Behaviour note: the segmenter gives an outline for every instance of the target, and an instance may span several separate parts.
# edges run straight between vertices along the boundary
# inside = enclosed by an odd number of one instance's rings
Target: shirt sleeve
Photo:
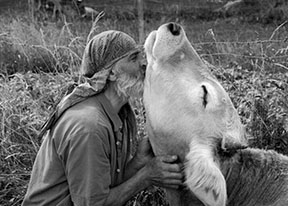
[[[70,136],[66,143],[66,151],[61,155],[63,160],[72,200],[76,206],[91,206],[89,205],[97,206],[103,205],[109,193],[109,187],[111,184],[109,150],[108,131],[103,128],[96,127],[98,128],[88,132],[76,132],[78,133]]]

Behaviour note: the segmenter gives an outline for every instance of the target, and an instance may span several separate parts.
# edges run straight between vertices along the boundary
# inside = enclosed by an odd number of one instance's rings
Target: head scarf
[[[85,76],[90,78],[96,73],[100,71],[108,68],[120,59],[128,55],[136,49],[137,49],[137,45],[133,38],[123,32],[111,30],[110,31],[106,31],[99,34],[95,36],[89,42],[85,49],[81,67],[81,73]]]
[[[110,30],[101,33],[93,37],[88,43],[84,51],[80,71],[85,78],[85,83],[83,83],[74,88],[72,92],[64,97],[56,107],[54,111],[49,118],[44,124],[39,134],[40,139],[46,132],[46,131],[50,130],[60,117],[67,109],[91,96],[95,95],[101,92],[105,89],[106,84],[113,65],[118,61],[123,58],[136,51],[140,50],[133,38],[126,34],[122,32],[118,31]]]

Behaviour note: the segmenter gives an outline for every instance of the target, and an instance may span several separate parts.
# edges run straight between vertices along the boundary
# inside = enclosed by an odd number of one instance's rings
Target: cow
[[[157,30],[150,33],[145,42],[144,47],[148,63],[146,72],[143,101],[146,112],[147,131],[155,155],[178,155],[180,162],[184,164],[185,182],[185,187],[176,190],[170,189],[166,190],[168,200],[172,206],[185,205],[226,206],[264,206],[281,206],[288,205],[288,162],[287,157],[276,153],[248,148],[244,128],[228,94],[209,70],[189,41],[182,26],[172,22],[160,26]],[[252,183],[254,189],[246,190],[251,184],[244,180],[253,180],[253,174],[262,173],[261,180]],[[273,191],[279,186],[280,190],[276,195]],[[262,202],[264,195],[268,204]],[[272,159],[277,159],[277,164],[273,163]],[[270,170],[267,164],[273,166]],[[263,173],[268,172],[267,177]],[[248,195],[246,191],[251,191]],[[269,176],[270,172],[274,175]],[[267,169],[262,171],[263,167]]]

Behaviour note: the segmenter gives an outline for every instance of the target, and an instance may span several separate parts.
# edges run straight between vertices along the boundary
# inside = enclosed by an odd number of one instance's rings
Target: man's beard
[[[130,75],[126,73],[122,73],[118,78],[116,81],[116,90],[119,96],[120,96],[127,99],[132,98],[142,98],[143,94],[144,84],[144,80],[143,76],[139,74],[137,77],[135,76]]]

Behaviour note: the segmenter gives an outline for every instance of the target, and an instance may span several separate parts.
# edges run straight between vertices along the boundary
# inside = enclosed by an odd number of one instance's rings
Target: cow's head
[[[146,75],[146,90],[153,90],[160,95],[167,95],[179,100],[181,104],[176,106],[186,107],[193,116],[193,119],[190,119],[192,125],[196,127],[204,127],[201,130],[203,136],[211,135],[213,136],[217,135],[224,140],[227,136],[232,143],[234,139],[238,142],[243,140],[242,126],[238,115],[227,93],[210,72],[206,65],[201,59],[190,43],[183,28],[179,24],[173,23],[168,23],[159,27],[158,30],[151,32],[145,42],[145,49],[148,63]],[[217,132],[217,134],[211,134],[211,132]]]

